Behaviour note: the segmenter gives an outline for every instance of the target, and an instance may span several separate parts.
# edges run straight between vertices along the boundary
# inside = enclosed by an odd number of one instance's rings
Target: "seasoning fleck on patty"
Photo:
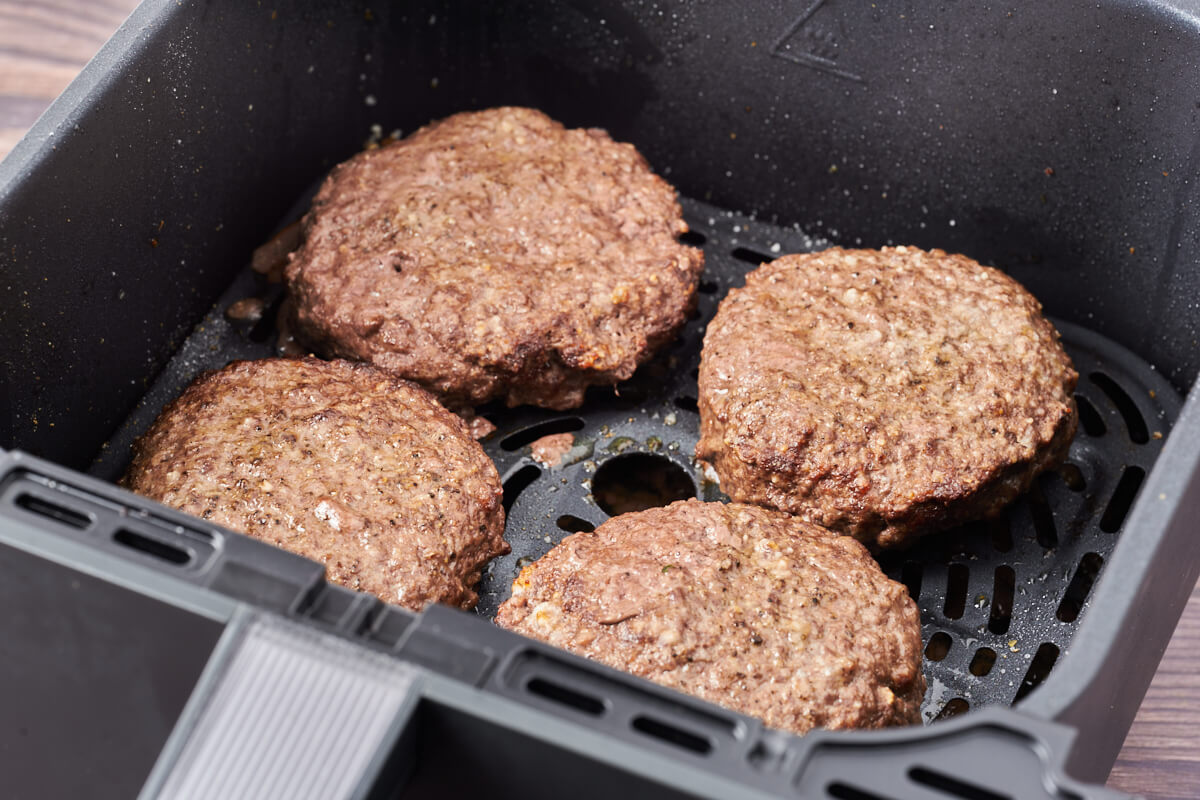
[[[1008,275],[960,255],[897,246],[877,251],[834,248],[819,253],[786,256],[757,268],[723,300],[705,335],[699,378],[700,440],[695,455],[713,465],[724,491],[735,500],[785,510],[879,548],[904,546],[920,535],[995,514],[1029,487],[1035,476],[1064,459],[1078,422],[1073,393],[1078,377],[1037,300]]]
[[[424,386],[455,409],[495,400],[563,409],[581,405],[586,387],[625,380],[656,350],[676,336],[694,305],[703,252],[675,241],[687,229],[673,188],[654,173],[632,145],[614,142],[602,129],[566,129],[539,111],[510,107],[458,114],[432,124],[401,140],[357,155],[331,171],[303,222],[303,241],[286,270],[294,335],[321,354],[368,361]]]
[[[461,419],[444,409],[425,390],[366,364],[310,359],[270,359],[238,362],[201,376],[167,407],[138,443],[124,485],[139,494],[326,564],[328,579],[417,611],[433,601],[469,608],[478,600],[474,588],[488,559],[510,551],[503,539],[502,490],[497,471]]]
[[[872,728],[917,722],[924,689],[919,613],[904,587],[886,577],[860,543],[779,512],[741,504],[705,503],[693,499],[612,518],[594,531],[570,535],[539,560],[523,569],[495,619],[499,625],[760,719],[770,726],[802,734],[813,728]]]

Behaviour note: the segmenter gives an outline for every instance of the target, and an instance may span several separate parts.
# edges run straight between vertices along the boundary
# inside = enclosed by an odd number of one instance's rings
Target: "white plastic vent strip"
[[[262,617],[249,622],[218,686],[214,689],[164,783],[158,798],[242,798],[333,799],[351,797],[404,705],[415,676],[411,668],[341,640],[276,619]]]

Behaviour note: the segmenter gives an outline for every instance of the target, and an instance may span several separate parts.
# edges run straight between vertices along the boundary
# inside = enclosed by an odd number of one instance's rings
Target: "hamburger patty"
[[[886,578],[860,543],[776,511],[751,506],[689,500],[610,519],[592,532],[572,534],[520,574],[495,620],[499,625],[761,719],[768,725],[802,734],[814,727],[843,728],[878,727],[917,722],[924,689],[919,614],[905,587]]]
[[[563,409],[581,405],[586,386],[622,381],[681,328],[693,306],[703,252],[675,241],[687,229],[672,186],[654,174],[632,144],[617,143],[599,129],[568,130],[535,109],[499,108],[450,116],[396,142],[357,155],[331,171],[303,222],[303,242],[286,267],[292,332],[322,354],[369,361],[427,387],[454,408],[495,400]]]
[[[1078,421],[1072,393],[1078,377],[1037,300],[1009,276],[963,256],[896,246],[878,251],[834,248],[820,253],[786,256],[751,271],[744,288],[730,291],[706,331],[699,375],[700,440],[695,455],[712,464],[726,493],[735,500],[783,509],[877,547],[904,546],[920,535],[993,515],[1027,489],[1036,475],[1064,459]]]
[[[330,580],[416,610],[434,601],[469,608],[478,600],[473,588],[487,560],[510,550],[503,539],[502,489],[496,469],[461,421],[420,388],[368,365],[310,359],[270,359],[238,362],[201,376],[167,407],[135,446],[134,459],[122,483],[139,494],[324,563]]]

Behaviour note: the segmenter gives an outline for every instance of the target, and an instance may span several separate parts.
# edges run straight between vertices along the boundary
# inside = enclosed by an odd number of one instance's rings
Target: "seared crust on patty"
[[[1078,422],[1073,393],[1078,377],[1037,300],[1006,274],[960,255],[897,246],[877,251],[834,248],[819,253],[785,256],[750,272],[744,288],[730,291],[706,331],[699,377],[700,440],[696,457],[712,463],[724,491],[735,500],[781,509],[857,538],[874,547],[902,547],[920,535],[995,514],[1029,487],[1034,477],[1064,459]]]
[[[599,129],[568,130],[540,112],[520,107],[455,114],[402,140],[359,154],[332,170],[304,221],[304,242],[287,265],[292,332],[320,353],[368,361],[421,384],[452,406],[471,406],[492,400],[562,409],[580,405],[587,386],[624,380],[657,349],[677,335],[693,305],[703,252],[675,241],[686,229],[673,187],[654,174],[632,145],[615,142]]]
[[[330,580],[416,610],[434,601],[469,608],[478,600],[474,587],[487,560],[510,550],[503,539],[502,488],[495,467],[463,423],[420,388],[365,364],[311,359],[240,361],[201,376],[167,407],[135,447],[134,459],[122,483],[137,493],[324,563]]]
[[[537,562],[523,569],[496,618],[498,624],[701,698],[762,719],[768,725],[802,734],[813,728],[869,728],[918,722],[925,684],[921,669],[922,649],[918,609],[903,586],[886,578],[861,544],[785,514],[752,506],[690,500],[612,518],[594,531],[570,535]]]

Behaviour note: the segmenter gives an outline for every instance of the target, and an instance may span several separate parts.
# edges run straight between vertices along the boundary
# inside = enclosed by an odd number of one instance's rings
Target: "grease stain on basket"
[[[562,466],[564,461],[574,448],[574,435],[569,432],[545,435],[537,439],[530,444],[530,450],[532,458],[547,468],[552,469]]]
[[[232,321],[255,322],[262,318],[265,307],[264,301],[258,297],[247,297],[236,301],[228,306],[225,312],[226,318]]]

